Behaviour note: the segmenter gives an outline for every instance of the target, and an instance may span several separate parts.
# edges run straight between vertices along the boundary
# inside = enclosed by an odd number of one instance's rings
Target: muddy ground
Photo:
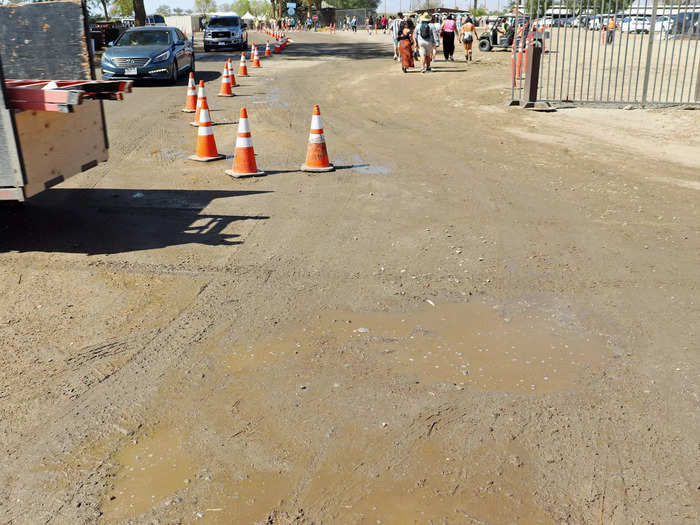
[[[185,86],[139,86],[123,102],[105,104],[111,144],[110,160],[17,207],[0,209],[0,356],[0,523],[201,523],[681,524],[698,522],[698,360],[700,229],[700,111],[572,108],[544,114],[508,109],[508,53],[476,54],[474,64],[436,62],[433,75],[403,74],[392,60],[385,36],[294,34],[294,44],[243,79],[230,100],[215,97],[225,55],[212,53],[198,59],[198,77],[207,80],[219,151],[233,154],[238,110],[247,105],[258,164],[266,177],[233,180],[223,173],[232,160],[203,164],[191,162],[196,132],[183,112]],[[312,104],[321,106],[329,152],[338,171],[310,176],[297,171],[304,160]]]

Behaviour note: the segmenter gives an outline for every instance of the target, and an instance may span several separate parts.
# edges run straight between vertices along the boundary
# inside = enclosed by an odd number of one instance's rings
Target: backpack
[[[429,40],[432,38],[430,26],[428,22],[423,21],[421,24],[419,32],[420,37],[424,40]]]

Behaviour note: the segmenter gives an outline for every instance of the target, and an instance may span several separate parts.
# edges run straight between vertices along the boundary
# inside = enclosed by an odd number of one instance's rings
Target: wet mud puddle
[[[531,496],[536,487],[536,472],[528,467],[528,452],[509,442],[495,443],[482,450],[454,449],[454,440],[436,433],[427,441],[420,434],[410,438],[399,464],[391,464],[391,475],[377,476],[400,435],[404,440],[411,426],[378,431],[358,424],[347,412],[354,391],[387,388],[361,370],[381,370],[384,378],[402,377],[425,384],[444,384],[453,389],[511,392],[527,396],[574,389],[581,378],[604,364],[605,348],[602,339],[555,324],[546,313],[532,311],[510,316],[502,310],[478,303],[440,304],[409,313],[373,313],[323,312],[310,322],[285,329],[250,344],[234,345],[230,332],[224,331],[209,339],[202,350],[222,361],[218,371],[185,397],[207,401],[197,407],[197,422],[174,419],[126,446],[111,460],[120,466],[111,489],[100,506],[106,520],[133,518],[157,508],[168,517],[213,523],[262,523],[274,509],[282,508],[292,513],[299,507],[330,523],[416,523],[449,516],[457,523],[551,523]],[[309,390],[296,379],[305,373],[324,376],[322,369],[313,369],[318,352],[340,352],[325,362],[327,376]],[[301,391],[305,397],[323,391],[313,402],[323,409],[289,415]],[[242,396],[249,411],[243,419],[255,421],[254,433],[239,435],[238,400]],[[205,426],[219,436],[229,434],[231,440],[214,445],[195,433]],[[332,425],[337,430],[314,441],[300,441],[299,436]],[[292,405],[279,405],[280,398],[289,398]],[[275,381],[287,375],[289,383]],[[433,479],[444,484],[436,488]]]
[[[504,315],[500,309],[473,303],[447,303],[404,314],[331,312],[321,314],[316,321],[299,330],[289,332],[233,350],[225,360],[230,370],[241,370],[270,364],[277,360],[298,354],[300,349],[312,348],[321,342],[327,346],[358,348],[376,357],[393,373],[414,377],[427,382],[445,382],[492,391],[523,392],[551,392],[573,388],[584,371],[601,365],[605,352],[604,342],[597,336],[580,334],[548,320],[546,314],[538,312],[514,316]]]
[[[153,432],[134,441],[120,450],[113,460],[121,466],[114,481],[115,488],[109,493],[101,506],[104,518],[135,518],[170,495],[186,489],[196,472],[194,465],[187,451],[186,443],[181,433],[172,430],[159,428]]]

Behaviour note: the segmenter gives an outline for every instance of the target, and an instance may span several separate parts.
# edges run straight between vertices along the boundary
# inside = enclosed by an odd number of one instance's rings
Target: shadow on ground
[[[98,189],[54,189],[46,191],[29,200],[23,206],[0,206],[0,253],[11,251],[83,253],[87,255],[120,253],[193,243],[213,246],[243,244],[240,236],[232,231],[232,225],[240,221],[270,219],[264,215],[251,216],[212,214],[201,213],[213,200],[268,193],[261,191]]]
[[[308,59],[327,57],[349,59],[365,59],[390,57],[392,53],[391,43],[382,41],[369,43],[357,42],[344,43],[332,42],[327,42],[305,43],[296,42],[287,47],[281,56],[287,58],[299,58]]]

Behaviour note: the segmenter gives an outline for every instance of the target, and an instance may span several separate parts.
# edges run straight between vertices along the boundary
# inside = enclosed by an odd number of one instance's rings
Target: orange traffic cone
[[[205,162],[222,159],[225,156],[218,153],[213,133],[211,120],[209,114],[209,110],[206,98],[203,98],[199,113],[199,126],[197,140],[196,154],[189,157],[190,160]]]
[[[227,63],[228,70],[231,83],[231,87],[237,87],[238,84],[237,84],[234,73],[233,72],[233,67],[231,58],[228,58]]]
[[[245,53],[241,52],[241,58],[238,73],[239,76],[243,77],[247,77],[248,75],[246,62]]]
[[[190,71],[188,84],[187,88],[186,105],[181,111],[191,113],[196,112],[197,106],[197,92],[195,84],[194,74]]]
[[[259,68],[261,67],[260,58],[259,58],[257,46],[254,45],[253,48],[254,48],[253,63],[253,67]]]
[[[269,41],[266,41],[266,46],[264,56],[269,57],[267,56],[271,56],[271,52],[269,44]]]
[[[230,77],[228,69],[228,65],[229,64],[225,63],[224,68],[222,75],[221,87],[218,96],[225,97],[233,97],[234,95],[231,90],[231,84]]]
[[[335,170],[334,166],[330,164],[327,152],[319,106],[314,104],[307,152],[306,161],[301,167],[301,171],[314,172],[326,172]]]
[[[190,125],[195,127],[199,126],[199,122],[200,112],[203,101],[206,101],[205,84],[203,80],[200,80],[199,85],[197,96],[197,100],[196,111],[194,119],[190,124]]]
[[[247,111],[244,106],[240,111],[239,125],[236,142],[236,147],[232,170],[226,170],[225,173],[235,178],[249,176],[264,175],[263,171],[258,170],[255,157],[248,120]]]

